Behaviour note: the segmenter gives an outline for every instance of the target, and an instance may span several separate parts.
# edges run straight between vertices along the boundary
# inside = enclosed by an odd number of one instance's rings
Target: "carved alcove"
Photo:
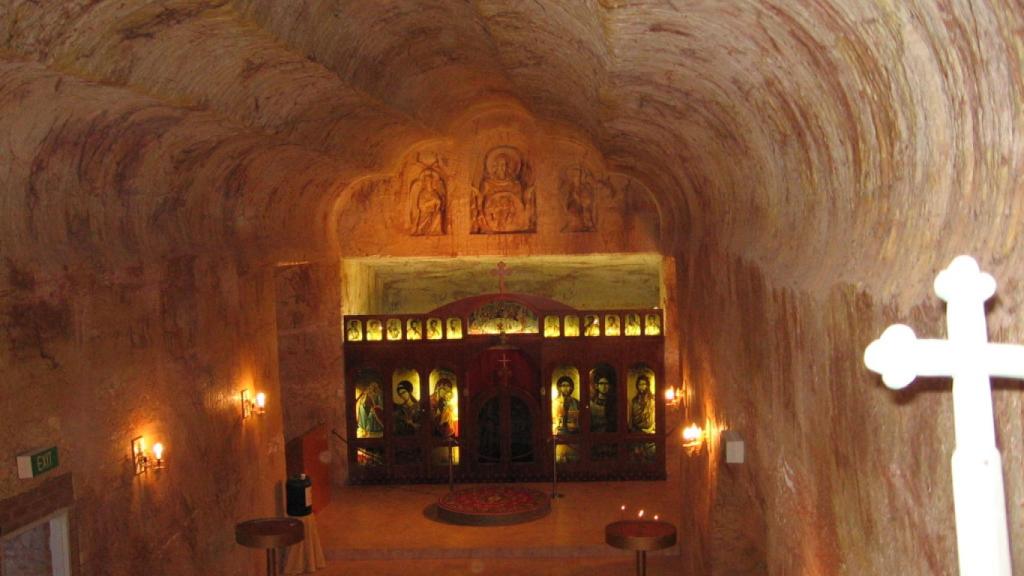
[[[546,125],[516,110],[492,110],[456,124],[450,137],[421,142],[403,155],[390,172],[353,182],[343,195],[352,199],[337,220],[341,253],[347,256],[468,254],[653,252],[658,250],[658,213],[648,190],[637,178],[614,171],[585,139],[556,127]]]

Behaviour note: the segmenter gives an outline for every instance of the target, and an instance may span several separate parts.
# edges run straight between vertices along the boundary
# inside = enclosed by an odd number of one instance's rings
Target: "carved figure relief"
[[[536,213],[535,192],[529,167],[516,148],[509,146],[499,146],[490,150],[486,155],[484,161],[484,173],[478,189],[474,190],[471,206],[472,216],[472,234],[493,234],[523,232],[534,232],[536,228]]]
[[[428,163],[417,157],[418,173],[409,185],[410,213],[410,226],[411,234],[415,236],[434,236],[447,234],[448,222],[448,190],[445,166],[446,162],[444,158],[436,156]]]
[[[567,219],[562,232],[593,232],[596,228],[596,198],[600,187],[605,185],[596,179],[589,170],[582,166],[577,165],[567,168],[562,174],[559,189],[563,198],[565,211]]]

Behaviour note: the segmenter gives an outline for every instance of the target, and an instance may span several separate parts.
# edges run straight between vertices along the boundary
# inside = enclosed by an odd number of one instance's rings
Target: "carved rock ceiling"
[[[795,282],[871,277],[871,263],[882,261],[926,268],[945,263],[906,255],[907,244],[938,248],[968,244],[1001,256],[1013,246],[999,230],[1018,217],[1021,154],[1017,131],[1020,119],[1019,6],[1009,0],[872,2],[806,1],[609,0],[597,2],[395,1],[166,0],[158,2],[10,0],[0,12],[4,52],[0,64],[3,154],[17,160],[4,177],[5,188],[34,192],[4,197],[4,242],[12,254],[29,255],[58,247],[56,258],[129,261],[143,254],[229,246],[285,261],[327,250],[325,226],[348,182],[388,167],[414,143],[440,135],[468,109],[499,104],[523,106],[538,116],[570,125],[586,134],[616,168],[644,179],[658,202],[667,251],[701,239],[729,248]],[[88,199],[74,199],[61,193],[78,185],[92,191]],[[75,159],[76,175],[68,172],[55,158]],[[970,231],[975,221],[988,222],[990,231]]]
[[[620,217],[616,230],[661,242],[638,250],[665,254],[666,351],[666,373],[683,387],[686,415],[711,431],[706,451],[680,463],[685,513],[680,560],[692,574],[953,574],[957,555],[948,459],[954,442],[951,400],[944,381],[924,394],[893,395],[864,369],[860,352],[889,323],[905,321],[926,338],[944,334],[944,308],[931,292],[933,275],[959,253],[974,253],[1001,284],[988,318],[993,341],[1023,342],[1024,252],[1020,247],[1024,209],[1024,11],[1019,0],[5,0],[0,3],[0,352],[4,372],[0,432],[7,456],[61,441],[74,472],[83,574],[236,574],[254,570],[230,538],[235,521],[273,510],[275,470],[283,470],[279,367],[294,369],[284,385],[306,386],[302,412],[288,425],[305,431],[337,397],[336,271],[341,255],[394,255],[375,239],[347,254],[338,244],[357,234],[342,217],[376,205],[349,191],[375,192],[367,181],[386,181],[406,154],[474,128],[473,118],[512,110],[564,131],[578,148],[599,150],[603,171],[641,181],[653,199],[634,210],[661,220],[643,229]],[[520,232],[472,237],[463,202],[451,223],[464,237],[421,236],[403,256],[532,255],[630,251],[637,245],[603,237],[598,251],[540,217],[536,229],[559,246],[528,242]],[[1024,450],[1020,388],[1006,385],[993,394],[1016,566],[1024,566]],[[135,497],[124,497],[123,448],[146,418],[178,438],[180,469]],[[260,427],[239,428],[237,392],[254,382],[267,386],[274,401]],[[302,262],[317,266],[278,278],[295,283],[294,318],[276,318],[273,265]],[[728,426],[748,441],[744,466],[721,467],[717,429]],[[567,280],[539,260],[520,280],[563,286],[596,281],[584,265]],[[395,291],[417,290],[382,258],[375,270]],[[348,301],[387,309],[366,280]],[[0,466],[0,499],[27,486]],[[481,258],[447,274],[480,276],[494,261]],[[618,279],[649,268],[604,261]],[[443,263],[392,261],[431,276]],[[279,343],[275,329],[285,320],[298,327]],[[481,167],[467,152],[452,164]]]

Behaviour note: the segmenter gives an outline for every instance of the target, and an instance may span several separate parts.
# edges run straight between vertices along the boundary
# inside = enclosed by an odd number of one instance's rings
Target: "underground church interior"
[[[446,0],[5,0],[0,15],[0,576],[77,575],[410,574],[1008,574],[1024,565],[1024,406],[1021,396],[1024,284],[1024,178],[1024,9],[1010,0],[737,0],[450,1]]]

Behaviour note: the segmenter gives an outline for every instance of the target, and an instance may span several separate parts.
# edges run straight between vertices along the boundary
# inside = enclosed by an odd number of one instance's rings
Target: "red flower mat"
[[[509,486],[483,486],[457,490],[442,497],[437,504],[438,514],[443,519],[462,524],[506,524],[529,521],[546,515],[550,508],[549,496],[534,489]]]

